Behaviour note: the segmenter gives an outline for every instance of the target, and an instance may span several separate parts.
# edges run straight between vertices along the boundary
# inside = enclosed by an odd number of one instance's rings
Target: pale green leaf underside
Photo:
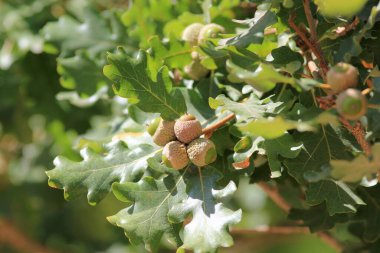
[[[343,160],[332,160],[331,162],[332,170],[331,175],[336,179],[341,180],[347,182],[359,182],[363,177],[368,176],[370,179],[373,175],[379,171],[380,167],[380,144],[376,144],[372,147],[373,159],[368,159],[363,153],[351,161]]]
[[[130,149],[122,142],[115,142],[107,146],[105,154],[98,154],[87,148],[81,150],[82,161],[76,162],[67,159],[63,157],[58,157],[54,160],[55,168],[46,172],[49,178],[49,185],[56,188],[64,189],[66,199],[70,199],[76,196],[87,192],[87,197],[90,204],[95,204],[101,200],[110,190],[113,182],[125,182],[138,179],[144,172],[148,165],[147,160],[156,154],[158,148],[145,144]]]
[[[160,179],[154,179],[150,177],[145,177],[137,183],[128,182],[123,184],[115,183],[113,187],[113,191],[118,199],[133,204],[115,215],[108,218],[111,223],[123,228],[130,241],[135,244],[144,243],[147,249],[155,251],[161,239],[164,234],[179,246],[197,252],[215,252],[218,247],[232,245],[233,241],[228,232],[228,226],[239,222],[241,217],[241,211],[232,211],[222,203],[228,200],[236,190],[236,186],[232,181],[222,189],[216,189],[216,183],[221,176],[214,168],[207,168],[202,170],[201,175],[197,173],[190,173],[187,168],[182,175],[172,174]],[[192,213],[192,218],[184,228],[183,235],[183,242],[178,235],[183,221]]]

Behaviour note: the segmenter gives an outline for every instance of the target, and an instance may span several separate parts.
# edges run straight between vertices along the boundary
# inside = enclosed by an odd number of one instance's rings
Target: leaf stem
[[[287,202],[278,192],[277,188],[270,186],[266,183],[265,182],[261,182],[257,184],[268,196],[268,197],[272,199],[275,204],[280,207],[283,211],[287,213],[290,211],[291,207]],[[329,232],[325,231],[321,231],[316,233],[324,242],[339,252],[342,252],[344,248],[342,244],[335,239]]]

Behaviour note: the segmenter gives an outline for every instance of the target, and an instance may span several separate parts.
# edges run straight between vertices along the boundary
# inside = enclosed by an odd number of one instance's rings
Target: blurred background
[[[131,111],[125,110],[125,100],[114,97],[108,83],[102,74],[102,67],[105,63],[105,52],[114,50],[118,44],[124,46],[132,53],[141,47],[148,48],[147,39],[157,33],[161,38],[167,36],[169,30],[181,32],[184,26],[199,19],[202,13],[201,4],[196,1],[140,0],[132,4],[125,0],[0,0],[0,252],[6,253],[21,252],[35,253],[60,252],[78,253],[93,252],[115,253],[146,252],[142,247],[131,247],[121,230],[109,224],[105,218],[123,208],[123,203],[117,201],[111,194],[97,206],[90,206],[84,197],[66,203],[62,191],[49,188],[45,171],[53,168],[53,158],[58,155],[63,155],[73,160],[79,160],[78,149],[87,146],[101,150],[101,143],[110,139],[121,128],[139,131],[139,125],[128,118]],[[295,253],[300,252],[335,252],[313,235],[264,235],[235,236],[235,246],[219,252]],[[260,189],[243,180],[233,201],[234,205],[242,207],[244,213],[240,228],[250,228],[259,226],[287,224],[286,217],[265,195]],[[252,17],[254,11],[249,2],[231,1],[219,1],[215,8],[220,22],[224,22],[226,27],[233,17],[241,19]],[[161,252],[174,252],[169,245],[163,245]]]

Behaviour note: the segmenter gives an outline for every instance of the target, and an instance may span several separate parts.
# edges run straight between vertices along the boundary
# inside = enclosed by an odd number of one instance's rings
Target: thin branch
[[[356,28],[356,26],[360,23],[360,19],[356,16],[352,22],[343,26],[344,27],[339,27],[335,30],[335,34],[339,37],[341,37],[345,35],[350,31]]]
[[[6,244],[10,246],[20,252],[31,253],[57,253],[54,251],[49,249],[44,246],[39,244],[26,236],[17,228],[12,224],[4,219],[0,219],[0,244]]]
[[[272,199],[274,203],[278,205],[281,209],[287,213],[289,212],[291,207],[290,206],[286,201],[278,192],[275,188],[270,186],[266,183],[264,182],[260,182],[261,183],[258,183],[259,187]],[[317,232],[316,234],[327,244],[339,252],[342,252],[344,248],[330,233],[326,232]]]
[[[310,1],[308,0],[303,0],[303,3],[304,9],[308,23],[310,31],[311,36],[311,40],[315,42],[316,40],[317,42],[317,37],[316,24],[311,12],[310,3]]]
[[[325,59],[324,58],[323,54],[319,47],[317,42],[315,41],[310,41],[305,34],[294,22],[295,18],[295,13],[292,13],[288,19],[289,25],[296,33],[308,47],[311,50],[318,60],[322,71],[322,75],[324,79],[326,78],[326,74],[328,70],[328,65]]]
[[[352,126],[345,118],[341,117],[339,117],[339,119],[343,126],[353,135],[367,157],[371,157],[372,153],[370,144],[367,141],[365,137],[365,132],[359,120],[355,124],[355,126]]]
[[[246,235],[265,234],[288,235],[291,234],[309,234],[310,232],[308,228],[306,227],[289,226],[283,227],[268,227],[264,226],[266,227],[260,227],[253,229],[249,229],[233,228],[229,231],[233,234],[238,235]]]
[[[214,131],[223,126],[228,122],[233,119],[235,118],[235,114],[232,113],[221,120],[207,127],[202,130],[202,133],[208,136],[212,134]]]
[[[291,207],[285,200],[278,192],[277,188],[275,188],[271,186],[264,182],[259,182],[258,184],[261,189],[272,199],[272,201],[284,211],[287,213],[290,211]]]

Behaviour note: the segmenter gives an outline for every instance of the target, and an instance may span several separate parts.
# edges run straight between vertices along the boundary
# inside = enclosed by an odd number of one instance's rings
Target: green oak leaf
[[[243,82],[248,84],[252,86],[259,91],[264,92],[270,91],[275,87],[277,83],[289,84],[298,89],[298,86],[294,78],[283,75],[276,70],[272,65],[268,64],[261,64],[257,67],[255,71],[251,71],[241,67],[234,63],[230,60],[227,59],[226,66],[229,72],[228,79],[232,82],[236,83]]]
[[[124,44],[126,37],[125,29],[122,25],[119,17],[116,12],[108,12],[100,13],[94,9],[90,8],[86,8],[83,13],[82,21],[68,15],[64,15],[58,19],[58,21],[49,23],[42,29],[42,33],[46,42],[50,45],[59,49],[60,53],[60,57],[67,57],[74,56],[76,51],[80,49],[85,49],[88,54],[92,58],[104,54],[104,52],[112,49],[119,45]]]
[[[311,183],[308,187],[306,194],[306,199],[308,204],[313,205],[317,205],[325,202],[328,212],[330,216],[335,214],[342,213],[355,213],[357,210],[357,206],[361,205],[365,205],[362,199],[351,190],[344,182],[336,181],[328,179],[329,180],[322,180],[316,183]]]
[[[338,160],[336,159],[348,160],[352,158],[350,148],[346,147],[339,136],[331,126],[322,126],[320,130],[316,133],[301,133],[294,135],[296,141],[299,141],[303,143],[303,147],[299,155],[296,159],[285,159],[284,164],[287,168],[289,174],[295,178],[300,183],[304,183],[305,181],[316,182],[328,176],[329,174],[330,165],[331,160]]]
[[[122,184],[118,183],[114,183],[112,187],[113,192],[118,199],[128,203],[133,203],[129,207],[120,211],[116,214],[107,218],[111,223],[124,229],[126,235],[133,244],[140,244],[144,243],[146,248],[151,251],[155,252],[159,245],[161,239],[164,234],[174,241],[178,246],[182,244],[179,234],[181,224],[170,223],[167,216],[170,209],[176,204],[186,197],[186,185],[182,176],[175,178],[169,176],[156,180],[151,177],[145,177],[136,183],[128,182]]]
[[[235,113],[238,122],[244,121],[248,119],[261,118],[266,114],[274,113],[275,109],[279,107],[283,102],[273,102],[270,98],[266,98],[261,101],[256,95],[252,94],[248,98],[241,102],[236,102],[231,100],[224,95],[220,95],[215,98],[209,98],[209,104],[211,108],[216,109],[220,108],[222,112],[227,110]]]
[[[233,46],[244,48],[251,44],[262,44],[264,37],[264,30],[269,26],[277,22],[277,18],[274,12],[268,11],[263,11],[259,10],[255,12],[255,17],[249,20],[245,20],[239,23],[242,23],[250,25],[250,28],[235,37],[226,39],[220,40],[219,44],[224,45],[235,45]]]
[[[116,53],[108,53],[108,60],[110,64],[104,67],[104,73],[113,83],[114,90],[116,94],[122,97],[128,98],[130,103],[135,103],[143,112],[149,112],[160,113],[162,118],[166,120],[174,120],[184,114],[187,110],[183,96],[179,90],[172,88],[172,84],[169,76],[167,67],[163,67],[158,71],[157,78],[157,82],[150,77],[150,71],[148,68],[147,53],[143,51],[140,51],[136,59],[129,57],[123,48],[119,48]]]
[[[236,144],[234,150],[235,152],[233,156],[235,162],[238,166],[240,161],[242,162],[248,159],[256,152],[260,155],[266,155],[269,165],[271,172],[271,178],[276,178],[281,176],[281,166],[280,156],[286,158],[296,158],[300,152],[302,147],[302,142],[296,142],[291,135],[287,134],[275,139],[266,140],[261,137],[252,138],[254,137],[245,136]]]
[[[272,50],[271,54],[273,58],[273,61],[269,62],[276,66],[278,65],[279,67],[285,65],[289,64],[293,62],[300,62],[301,64],[305,61],[304,60],[301,54],[296,52],[292,50],[287,46],[282,46],[273,50]]]
[[[282,116],[277,116],[273,118],[263,118],[250,121],[246,123],[240,123],[236,125],[241,132],[255,136],[260,136],[266,139],[272,139],[280,137],[287,133],[288,130],[296,129],[300,132],[311,131],[315,132],[318,128],[316,126],[320,124],[327,124],[332,123],[336,121],[336,117],[331,114],[326,112],[320,114],[316,117],[308,121],[296,120],[298,121],[286,119]]]
[[[152,36],[149,41],[151,53],[150,54],[152,60],[152,64],[154,64],[156,69],[159,69],[162,65],[166,65],[170,68],[182,68],[186,65],[191,63],[192,58],[191,57],[191,49],[189,44],[181,42],[174,38],[170,38],[170,42],[166,44],[161,41],[158,36]]]
[[[228,200],[237,188],[232,181],[222,189],[217,188],[217,181],[221,176],[219,172],[209,166],[198,173],[192,173],[188,167],[182,174],[170,172],[156,163],[152,166],[161,171],[167,171],[169,175],[155,179],[149,176],[145,177],[138,182],[114,183],[112,189],[118,199],[132,205],[107,218],[110,222],[124,229],[127,236],[134,245],[144,243],[148,250],[156,251],[163,234],[167,236],[169,240],[181,247],[199,252],[215,252],[218,247],[222,246],[226,247],[232,245],[232,238],[228,233],[228,225],[235,224],[240,221],[241,211],[232,211],[222,203]],[[185,225],[182,241],[179,234],[182,222],[192,213],[191,221]]]
[[[260,137],[254,138],[250,136],[244,136],[235,144],[234,149],[233,159],[235,163],[232,165],[237,169],[242,167],[237,166],[241,163],[245,161],[251,157],[256,152],[261,155],[265,154],[265,150],[260,147],[260,145],[264,140],[264,139]]]
[[[57,58],[58,65],[57,69],[59,74],[61,75],[60,81],[62,86],[68,89],[75,89],[80,94],[89,94],[91,95],[95,93],[99,87],[107,85],[107,80],[102,73],[102,68],[95,63],[86,53],[82,52],[73,57],[65,58]]]
[[[358,234],[364,241],[369,242],[374,242],[380,238],[380,198],[379,200],[380,192],[380,185],[375,186],[366,188],[362,187],[358,189],[358,192],[367,205],[359,207],[357,212],[351,221],[353,221],[352,228],[350,224],[350,229],[354,234]]]
[[[213,168],[209,167],[202,170],[199,175],[193,176],[186,178],[187,193],[188,197],[171,208],[168,214],[170,221],[177,223],[182,222],[191,214],[191,221],[185,225],[183,233],[183,244],[182,248],[192,250],[197,253],[206,252],[216,252],[218,247],[228,247],[233,244],[233,240],[231,236],[228,232],[228,226],[239,222],[242,214],[241,210],[233,211],[222,203],[229,199],[236,190],[236,185],[232,181],[222,189],[217,189],[217,183],[221,175]]]
[[[370,15],[367,20],[367,21],[360,30],[354,33],[350,36],[346,38],[339,43],[340,47],[336,54],[336,61],[341,61],[350,62],[352,57],[359,56],[363,51],[361,43],[362,39],[374,38],[371,33],[374,26],[377,20],[376,19],[380,10],[380,3],[378,3],[377,6],[373,6],[371,10]]]
[[[146,144],[141,145],[132,149],[128,148],[125,143],[119,141],[108,144],[105,148],[104,154],[98,154],[87,148],[81,150],[82,161],[78,162],[69,160],[64,157],[59,156],[54,160],[55,168],[46,172],[49,178],[49,186],[56,188],[63,189],[64,193],[65,199],[69,200],[76,196],[87,192],[87,197],[90,204],[94,205],[102,199],[110,191],[112,182],[125,182],[138,179],[144,172],[148,165],[147,160],[152,157],[157,153],[157,148]]]
[[[281,177],[281,168],[282,166],[280,160],[280,156],[285,158],[294,159],[298,156],[301,151],[302,146],[303,148],[302,142],[295,141],[293,137],[289,134],[285,134],[278,138],[266,140],[263,143],[263,148],[265,151],[271,171],[271,178]]]
[[[308,209],[291,209],[288,218],[294,220],[302,220],[309,228],[312,233],[320,231],[332,229],[336,225],[334,224],[345,222],[349,219],[348,214],[336,214],[331,216],[327,211],[325,203],[313,206]],[[359,211],[361,207],[360,206]]]
[[[366,176],[369,178],[373,177],[380,169],[380,144],[378,143],[372,147],[372,151],[373,157],[370,159],[363,154],[361,154],[354,159],[350,161],[346,160],[332,160],[330,164],[332,168],[331,175],[334,178],[346,182],[358,182],[362,180]]]
[[[101,99],[109,97],[108,96],[108,90],[109,90],[108,86],[104,86],[100,88],[95,92],[95,93],[88,97],[82,97],[75,91],[64,91],[57,93],[56,98],[59,101],[68,101],[72,104],[78,107],[89,107],[93,105],[98,101]]]

